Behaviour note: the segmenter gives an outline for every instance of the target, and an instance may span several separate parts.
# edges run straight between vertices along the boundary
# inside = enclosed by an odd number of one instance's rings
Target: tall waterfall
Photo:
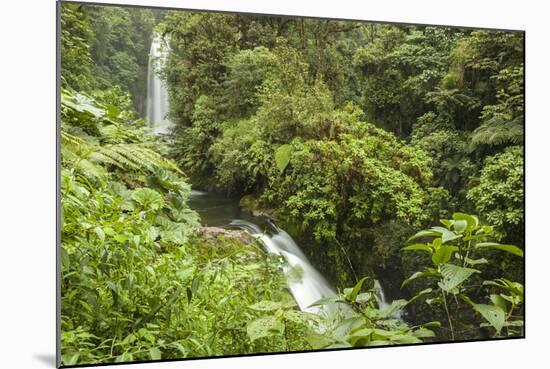
[[[168,134],[173,126],[173,124],[166,116],[169,111],[169,106],[167,89],[165,84],[158,75],[158,71],[165,65],[168,54],[168,47],[160,35],[155,35],[152,42],[149,56],[147,84],[147,100],[146,115],[154,133],[161,134]]]

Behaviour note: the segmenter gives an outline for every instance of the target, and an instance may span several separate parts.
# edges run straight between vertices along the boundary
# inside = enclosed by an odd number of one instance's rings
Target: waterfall
[[[271,224],[274,231],[272,235],[262,232],[258,226],[250,222],[242,220],[234,220],[230,224],[245,230],[254,237],[258,238],[264,246],[267,252],[274,254],[280,255],[285,259],[287,263],[284,267],[284,271],[287,276],[289,288],[296,302],[301,310],[309,312],[316,313],[320,311],[320,307],[310,307],[310,305],[324,297],[335,296],[335,292],[329,285],[325,279],[308,260],[301,250],[291,237],[284,231]]]
[[[215,193],[192,190],[189,199],[189,206],[200,214],[202,221],[210,226],[238,228],[243,230],[250,234],[262,244],[266,252],[281,256],[285,262],[283,268],[289,289],[301,311],[323,314],[330,319],[338,315],[350,316],[351,311],[346,305],[335,303],[329,303],[322,306],[309,306],[324,297],[335,297],[336,293],[320,272],[313,266],[300,248],[288,233],[278,227],[270,221],[263,217],[256,217],[242,212],[238,202]],[[375,281],[374,288],[378,304],[382,309],[389,306],[379,282]]]
[[[376,278],[374,281],[374,289],[376,296],[377,301],[380,308],[384,308],[389,306],[390,305],[387,301],[383,290],[381,286],[379,281]]]
[[[153,38],[149,55],[147,85],[147,98],[146,115],[154,133],[159,134],[169,134],[174,124],[166,117],[169,111],[169,106],[167,89],[165,84],[158,75],[158,71],[162,69],[166,62],[168,54],[168,48],[161,36],[157,34]]]

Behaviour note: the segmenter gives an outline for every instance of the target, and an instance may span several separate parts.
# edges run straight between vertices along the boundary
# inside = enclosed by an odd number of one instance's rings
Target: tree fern
[[[504,115],[499,114],[484,123],[474,130],[471,139],[472,145],[476,147],[481,145],[498,146],[506,144],[521,144],[524,136],[523,118],[519,116],[512,119],[510,119]]]
[[[90,169],[93,163],[105,166],[115,167],[121,170],[140,172],[152,172],[158,169],[165,169],[183,174],[176,164],[154,150],[153,146],[162,145],[151,135],[147,135],[145,127],[139,127],[139,121],[131,123],[125,122],[117,107],[105,105],[90,97],[68,90],[63,90],[61,103],[62,107],[62,125],[61,142],[63,159],[75,165],[85,160],[90,160],[84,165]]]
[[[78,159],[82,160],[85,154],[91,161],[99,164],[117,167],[122,170],[129,170],[143,172],[151,172],[159,168],[171,170],[184,174],[171,160],[165,158],[158,153],[144,146],[144,144],[132,143],[127,143],[104,145],[99,145],[88,141],[80,137],[72,135],[66,132],[61,132],[62,144],[62,154],[69,158]]]

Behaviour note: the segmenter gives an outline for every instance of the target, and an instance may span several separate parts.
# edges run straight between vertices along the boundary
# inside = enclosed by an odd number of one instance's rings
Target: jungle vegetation
[[[517,32],[388,24],[70,4],[61,7],[61,348],[63,365],[181,358],[523,336],[524,170],[524,34]],[[192,187],[239,198],[244,208],[264,211],[298,240],[314,265],[333,283],[339,294],[316,303],[343,307],[329,317],[300,311],[287,289],[280,258],[265,253],[258,242],[247,243],[231,238],[205,238],[200,231],[201,218],[187,203]],[[159,72],[168,85],[173,132],[167,137],[152,134],[144,116],[149,46],[155,32],[164,36],[170,50],[167,66]],[[387,307],[379,306],[373,284],[376,276],[393,302]]]

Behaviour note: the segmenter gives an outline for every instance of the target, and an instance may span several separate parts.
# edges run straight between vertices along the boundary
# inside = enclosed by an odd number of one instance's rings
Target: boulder
[[[217,227],[204,226],[198,230],[201,236],[206,239],[217,239],[221,237],[226,238],[234,239],[244,243],[251,243],[255,240],[252,236],[243,230],[237,229],[228,229]]]

